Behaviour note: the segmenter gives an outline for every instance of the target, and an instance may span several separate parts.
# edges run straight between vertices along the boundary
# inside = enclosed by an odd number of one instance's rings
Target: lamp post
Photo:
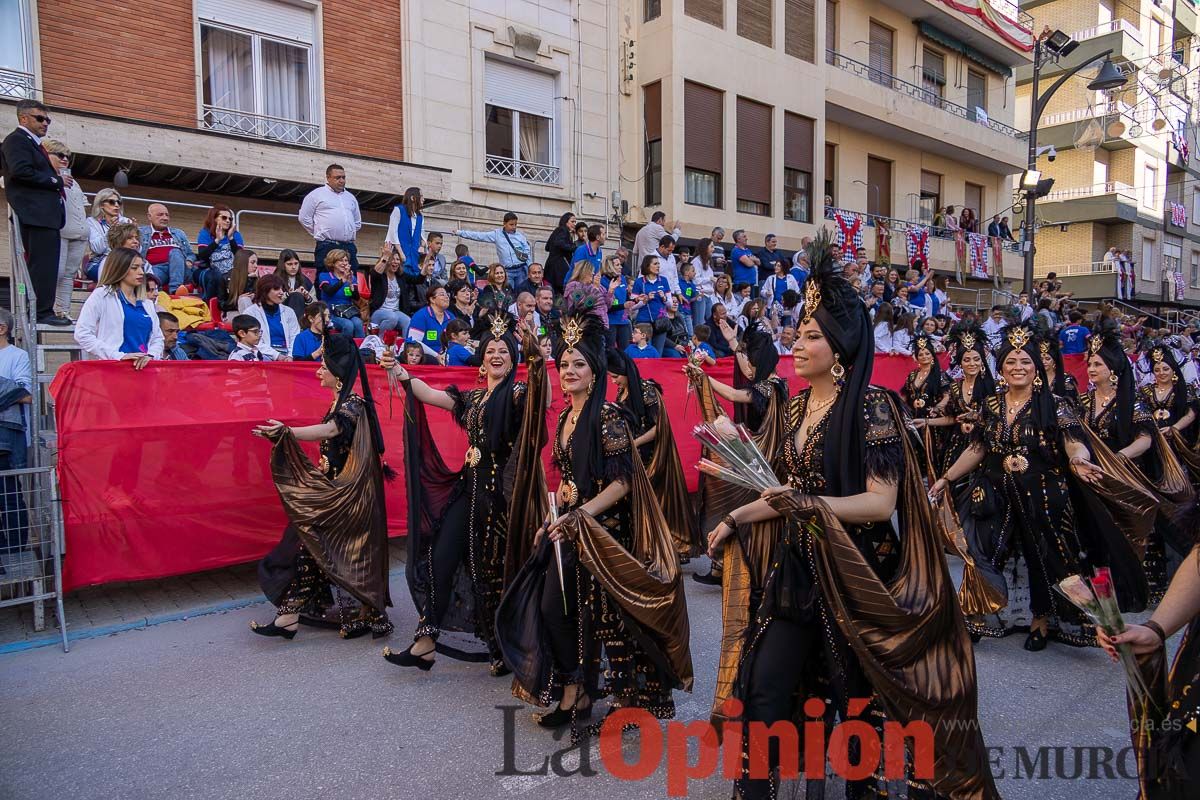
[[[1044,94],[1039,96],[1039,83],[1042,60],[1047,51],[1057,57],[1066,56],[1079,45],[1059,30],[1047,36],[1039,36],[1035,40],[1031,97],[1033,104],[1031,111],[1028,149],[1027,170],[1022,176],[1020,188],[1026,193],[1026,217],[1023,259],[1023,290],[1032,292],[1034,267],[1035,215],[1035,200],[1048,191],[1053,179],[1042,180],[1037,168],[1038,147],[1037,136],[1040,119],[1051,97],[1066,81],[1088,66],[1103,58],[1103,63],[1096,78],[1088,84],[1088,90],[1105,91],[1115,89],[1126,84],[1129,79],[1111,62],[1112,49],[1104,51],[1070,69],[1056,80]]]

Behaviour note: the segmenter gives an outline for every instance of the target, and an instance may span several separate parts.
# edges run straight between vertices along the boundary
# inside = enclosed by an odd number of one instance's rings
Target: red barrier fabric
[[[272,418],[293,425],[315,424],[330,407],[330,393],[319,386],[312,363],[154,362],[138,373],[128,363],[88,361],[69,364],[58,371],[50,390],[55,399],[59,444],[58,467],[62,491],[67,547],[63,578],[67,589],[116,581],[151,579],[221,567],[259,558],[277,542],[286,520],[269,472],[269,442],[250,435],[254,426]],[[689,433],[700,417],[695,397],[688,392],[681,361],[645,359],[638,364],[643,376],[661,382],[690,490],[696,489],[699,446]],[[403,399],[389,396],[384,371],[371,366],[369,372],[388,450],[384,458],[400,473],[403,469],[402,447]],[[448,464],[459,463],[466,448],[465,436],[445,411],[430,409],[429,418]],[[414,367],[411,373],[438,389],[453,383],[473,387],[479,375],[472,368]],[[896,389],[915,365],[911,357],[883,356],[876,359],[874,382]],[[387,486],[389,536],[401,536],[407,527],[403,476]],[[552,405],[548,417],[551,433],[563,404],[556,373],[551,366]],[[731,383],[733,360],[724,358],[709,374]],[[795,390],[803,384],[793,373],[790,357],[782,357],[779,369]],[[557,485],[557,475],[550,469],[550,485]],[[315,460],[316,445],[305,445]]]
[[[1069,354],[1063,355],[1063,364],[1065,371],[1074,377],[1078,387],[1081,392],[1086,391],[1090,382],[1087,372],[1087,353],[1080,354]]]

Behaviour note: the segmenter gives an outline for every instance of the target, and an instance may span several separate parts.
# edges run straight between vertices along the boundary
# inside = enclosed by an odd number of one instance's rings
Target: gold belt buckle
[[[577,501],[579,493],[576,484],[572,481],[567,481],[561,485],[560,490],[562,495],[562,499],[565,505],[572,505]]]
[[[479,448],[472,446],[466,452],[464,458],[464,466],[477,467],[482,458],[482,454]]]
[[[913,404],[916,409],[922,409],[926,406],[926,402],[924,398],[917,398]]]
[[[1170,411],[1167,409],[1161,408],[1154,411],[1153,415],[1156,420],[1160,421],[1164,421],[1169,420],[1170,416]]]
[[[1028,469],[1029,463],[1028,459],[1022,455],[1013,454],[1005,457],[1003,461],[1003,467],[1005,471],[1011,474],[1017,474],[1022,473]]]

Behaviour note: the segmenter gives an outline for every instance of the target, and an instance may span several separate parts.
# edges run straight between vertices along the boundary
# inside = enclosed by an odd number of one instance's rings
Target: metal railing
[[[5,97],[21,99],[33,99],[36,95],[34,77],[32,73],[4,68],[0,68],[0,97]]]
[[[905,81],[895,76],[832,50],[826,50],[826,62],[831,65],[940,109],[968,121],[977,123],[981,126],[1018,140],[1024,140],[1028,138],[1027,134],[1001,122],[980,118],[976,111],[944,99],[937,91]]]
[[[1074,277],[1101,274],[1114,274],[1116,271],[1114,261],[1096,261],[1090,262],[1041,266],[1035,265],[1034,274],[1035,278],[1044,278],[1051,272],[1056,273],[1058,277]]]
[[[876,219],[885,221],[893,232],[904,232],[911,228],[918,227],[925,227],[929,229],[931,238],[944,241],[954,241],[954,232],[947,228],[933,226],[932,222],[926,221],[905,220],[848,209],[830,206],[826,206],[824,210],[824,219],[833,220],[836,212],[842,212],[846,214],[852,214],[862,217],[868,227],[875,227]],[[1020,252],[1020,242],[1012,241],[1006,241],[1001,243],[1004,250],[1012,252]]]
[[[491,175],[534,183],[556,185],[560,183],[561,173],[560,168],[556,166],[491,155],[487,155],[485,159],[485,171]]]
[[[1071,34],[1071,38],[1079,42],[1116,32],[1122,32],[1134,39],[1137,43],[1141,45],[1141,38],[1139,29],[1125,18],[1117,18],[1105,23],[1081,30]]]
[[[314,147],[320,146],[320,126],[310,122],[289,119],[206,105],[204,105],[201,126],[206,129],[229,134]]]
[[[1110,181],[1090,186],[1065,189],[1051,192],[1043,198],[1043,202],[1049,202],[1074,198],[1102,196],[1109,194],[1118,194],[1137,200],[1135,187],[1120,181]]]

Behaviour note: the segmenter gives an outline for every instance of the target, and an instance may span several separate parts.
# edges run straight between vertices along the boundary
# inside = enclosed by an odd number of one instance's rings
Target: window
[[[1152,166],[1146,165],[1144,168],[1144,172],[1142,192],[1143,205],[1152,209],[1158,209],[1156,185],[1158,178],[1158,169]]]
[[[685,123],[684,152],[685,179],[684,196],[685,203],[717,208],[722,207],[723,133],[723,105],[724,93],[716,89],[684,81],[684,107],[688,110]]]
[[[1200,225],[1200,189],[1193,189],[1192,218],[1192,225]]]
[[[720,28],[724,28],[724,0],[684,0],[684,14]]]
[[[737,35],[768,47],[773,47],[772,0],[737,0]]]
[[[892,162],[868,155],[867,164],[867,210],[870,215],[885,217],[891,217],[891,202],[892,190],[891,186],[892,170]]]
[[[941,206],[940,190],[941,186],[941,175],[921,170],[921,187],[919,202],[919,219],[924,224],[932,224],[934,217]]]
[[[837,11],[838,5],[836,0],[826,0],[826,47],[827,51],[837,52],[838,48],[837,23]],[[833,60],[827,56],[828,60]]]
[[[0,97],[34,98],[34,79],[32,36],[30,22],[29,0],[0,0]]]
[[[815,33],[816,29],[815,10],[815,0],[784,0],[784,47],[787,54],[810,63],[815,63]]]
[[[815,124],[812,119],[785,112],[784,125],[784,219],[807,223],[812,222],[812,179]]]
[[[832,144],[826,143],[825,148],[824,171],[825,178],[824,187],[824,205],[832,207],[836,206],[835,179],[836,146]]]
[[[987,77],[982,73],[968,68],[967,77],[967,105],[972,121],[986,121],[987,103]]]
[[[944,90],[946,82],[945,58],[942,53],[926,47],[923,50],[922,86],[927,94],[926,101],[936,105],[940,99],[944,97]]]
[[[737,211],[766,216],[771,214],[772,176],[772,107],[739,97],[737,101],[736,128],[737,180]]]
[[[648,22],[658,18],[661,14],[661,0],[645,0],[644,5],[644,21]]]
[[[981,227],[980,233],[986,232],[986,226],[983,224],[984,216],[982,203],[984,190],[982,186],[970,183],[966,183],[964,193],[964,206],[971,209],[974,213],[976,221],[980,223]]]
[[[890,86],[892,82],[893,68],[893,40],[894,34],[892,30],[872,20],[869,24],[869,64],[868,77],[873,81],[881,84]]]
[[[1109,183],[1110,151],[1103,148],[1098,148],[1093,155],[1094,159],[1093,164],[1093,185],[1101,185]]]
[[[1178,237],[1173,237],[1167,236],[1164,242],[1163,255],[1163,279],[1167,280],[1171,274],[1178,273],[1182,274],[1182,239]]]
[[[1098,7],[1098,22],[1102,28],[1110,23],[1113,18],[1113,12],[1114,0],[1100,0]]]
[[[1141,269],[1141,279],[1148,281],[1154,281],[1154,239],[1142,238]]]
[[[1200,288],[1200,252],[1195,251],[1191,251],[1190,262],[1190,279],[1189,283],[1192,288]]]
[[[485,59],[485,171],[490,175],[543,184],[560,184],[561,172],[558,166],[556,139],[556,82],[555,75],[494,59]]]
[[[644,86],[643,90],[646,148],[645,205],[650,206],[662,204],[662,120],[661,81]]]

